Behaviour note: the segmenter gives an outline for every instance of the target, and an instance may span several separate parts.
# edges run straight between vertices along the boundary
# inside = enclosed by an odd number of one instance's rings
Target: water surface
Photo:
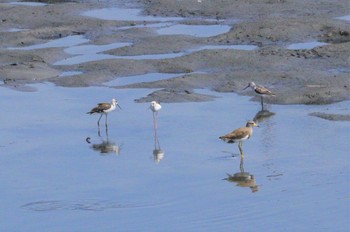
[[[152,114],[147,104],[134,103],[134,99],[147,95],[153,90],[115,89],[106,87],[72,88],[56,87],[50,84],[33,85],[39,91],[30,93],[1,88],[1,107],[7,111],[2,116],[0,150],[0,179],[2,186],[0,230],[5,231],[59,231],[112,231],[120,227],[125,231],[229,231],[233,228],[238,231],[298,231],[347,231],[349,227],[349,158],[348,154],[350,125],[346,122],[335,122],[309,116],[310,112],[320,111],[328,113],[339,112],[349,115],[350,101],[345,101],[337,104],[317,106],[291,105],[275,105],[267,107],[271,112],[260,112],[260,103],[234,94],[219,94],[204,90],[198,93],[214,94],[219,97],[213,102],[164,104],[159,114],[157,141],[154,136]],[[261,125],[244,145],[245,159],[242,167],[236,144],[226,144],[217,138],[222,135],[244,125],[247,119],[256,118]],[[114,97],[118,99],[123,109],[112,113],[108,116],[109,126],[106,132],[103,118],[98,132],[97,123],[98,115],[85,114],[98,102],[109,101]],[[237,182],[237,178],[227,178],[232,175],[254,180],[246,183]]]
[[[61,38],[51,40],[48,42],[41,44],[32,45],[23,47],[19,47],[9,48],[8,49],[27,50],[43,49],[48,48],[62,48],[74,46],[89,42],[89,40],[83,37],[85,36],[81,35],[72,35],[74,36],[69,36]]]

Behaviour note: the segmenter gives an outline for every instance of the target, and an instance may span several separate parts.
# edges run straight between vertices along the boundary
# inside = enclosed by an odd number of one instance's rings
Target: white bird
[[[108,113],[109,113],[115,110],[117,105],[121,110],[121,107],[119,105],[117,100],[113,98],[111,103],[97,103],[99,104],[88,112],[86,113],[88,114],[92,114],[96,113],[101,114],[101,115],[97,123],[99,127],[99,123],[102,116],[104,115],[106,116],[106,120],[105,124],[107,127],[107,117]]]
[[[158,113],[161,109],[162,108],[160,104],[160,102],[154,101],[152,101],[150,105],[149,109],[151,109],[153,113],[154,127],[154,128],[156,132],[157,125]]]

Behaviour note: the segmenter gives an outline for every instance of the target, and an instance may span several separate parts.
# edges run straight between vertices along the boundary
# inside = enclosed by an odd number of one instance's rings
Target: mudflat
[[[308,1],[266,0],[233,1],[229,0],[191,0],[187,1],[161,0],[141,0],[139,1],[41,1],[37,4],[7,1],[0,2],[0,78],[5,86],[21,90],[27,90],[26,85],[31,83],[52,82],[60,86],[74,87],[97,86],[119,78],[150,73],[179,73],[177,77],[158,81],[134,83],[123,86],[111,86],[117,88],[154,88],[158,90],[136,101],[143,102],[155,99],[165,102],[200,101],[212,100],[211,96],[196,93],[195,89],[206,88],[221,92],[235,92],[246,95],[252,95],[251,91],[241,91],[251,81],[264,85],[276,93],[276,97],[267,98],[266,101],[275,104],[326,104],[350,99],[349,56],[350,52],[349,19],[344,17],[349,13],[347,0],[312,0]],[[103,46],[119,43],[129,44],[125,46],[113,46],[97,52],[108,57],[84,62],[59,63],[78,54],[64,51],[72,45],[47,46],[39,48],[33,46],[64,38],[80,41],[82,45]],[[108,19],[88,16],[86,12],[100,9],[141,9],[140,14],[152,18],[148,21],[134,18]],[[172,33],[169,25],[202,26],[204,31],[211,26],[229,26],[227,31],[207,36]],[[299,46],[306,42],[315,43],[313,47],[306,48]],[[255,49],[240,49],[239,46],[255,46]],[[168,28],[170,33],[159,33],[161,28]],[[158,55],[157,58],[141,58],[147,55]],[[60,75],[71,71],[75,75]],[[238,46],[238,49],[230,49],[229,46]],[[162,57],[162,54],[175,55]]]

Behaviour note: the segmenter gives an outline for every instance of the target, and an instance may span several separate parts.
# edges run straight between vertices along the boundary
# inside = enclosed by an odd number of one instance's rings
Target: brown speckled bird
[[[244,158],[244,154],[243,152],[242,145],[243,141],[247,140],[248,139],[252,136],[253,132],[253,128],[254,126],[258,127],[258,124],[251,120],[249,120],[246,125],[247,126],[243,127],[237,129],[226,135],[219,137],[222,140],[228,143],[233,143],[238,142],[238,145],[242,158]]]

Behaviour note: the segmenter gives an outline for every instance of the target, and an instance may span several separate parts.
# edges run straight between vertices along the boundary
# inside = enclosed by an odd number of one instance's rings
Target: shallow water
[[[72,35],[74,36],[69,36],[57,39],[52,40],[48,42],[41,44],[32,45],[23,47],[18,47],[8,48],[8,49],[27,50],[43,49],[48,48],[62,48],[76,46],[85,43],[89,42],[89,40],[83,37],[85,36],[82,35]]]
[[[17,5],[26,6],[34,7],[41,6],[45,6],[49,4],[38,2],[11,2],[7,4]]]
[[[231,29],[231,27],[227,25],[194,25],[176,24],[178,25],[173,25],[168,27],[164,27],[159,29],[157,29],[157,33],[161,35],[188,35],[198,37],[210,37],[226,33]]]
[[[207,45],[192,49],[187,50],[182,52],[178,52],[158,54],[149,54],[126,56],[119,56],[100,53],[112,49],[131,45],[131,43],[112,43],[114,44],[98,45],[86,45],[72,46],[65,49],[65,52],[76,56],[57,61],[52,65],[74,65],[89,62],[102,60],[115,59],[134,59],[132,60],[168,59],[180,57],[204,50],[219,50],[223,49],[230,50],[240,50],[251,51],[257,49],[258,47],[254,45]],[[35,46],[40,46],[39,44]]]
[[[346,21],[350,21],[350,14],[348,15],[343,16],[339,17],[336,17],[336,19],[345,20]]]
[[[214,231],[257,231],[322,231],[347,231],[349,227],[349,144],[350,125],[346,122],[329,121],[307,115],[315,111],[349,114],[350,102],[318,106],[292,105],[272,105],[267,108],[275,114],[259,113],[260,128],[255,128],[252,138],[243,145],[245,156],[242,172],[237,145],[224,143],[217,137],[245,124],[246,120],[254,118],[260,109],[259,103],[235,94],[219,94],[204,90],[198,92],[217,95],[219,98],[212,102],[163,104],[158,119],[158,137],[160,148],[154,139],[153,120],[147,104],[134,104],[134,99],[148,94],[153,90],[115,89],[104,87],[76,88],[56,87],[50,84],[33,85],[39,91],[30,93],[1,88],[1,109],[7,109],[2,116],[0,150],[0,179],[2,187],[0,231],[9,231],[64,231],[114,231],[117,227],[127,231]],[[123,109],[109,114],[108,139],[102,117],[99,137],[96,123],[99,116],[85,114],[99,101],[108,101],[115,96]],[[229,182],[227,173],[234,177],[237,173],[245,182]]]

